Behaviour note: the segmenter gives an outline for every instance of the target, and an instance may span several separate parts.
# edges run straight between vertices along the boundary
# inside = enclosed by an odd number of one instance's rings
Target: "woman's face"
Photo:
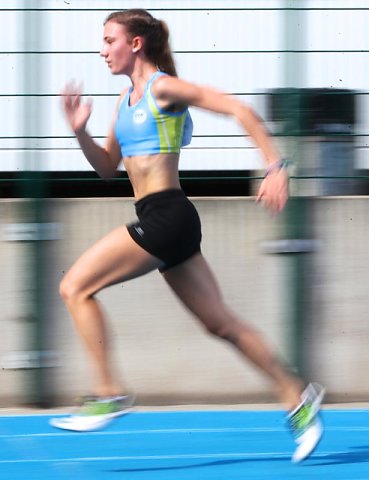
[[[104,27],[103,46],[100,52],[100,55],[105,58],[105,61],[108,65],[112,74],[128,74],[133,61],[134,55],[132,49],[132,42],[130,42],[126,34],[125,27],[113,21],[108,21]]]

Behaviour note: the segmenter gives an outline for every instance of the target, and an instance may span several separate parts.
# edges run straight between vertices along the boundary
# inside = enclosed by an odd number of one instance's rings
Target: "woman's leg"
[[[101,396],[115,395],[122,393],[120,384],[116,383],[109,360],[109,348],[105,317],[99,302],[94,298],[94,294],[105,287],[143,275],[161,266],[162,262],[148,253],[133,241],[125,226],[116,229],[97,242],[83,254],[66,274],[60,285],[60,293],[74,321],[74,324],[92,359],[96,374],[95,394]]]
[[[241,322],[233,312],[225,305],[215,279],[205,259],[200,253],[181,264],[162,273],[166,281],[188,309],[200,320],[209,332],[234,344],[243,355],[266,374],[274,381],[280,400],[288,409],[292,409],[301,403],[302,382],[297,378],[282,365],[260,335],[248,325]]]

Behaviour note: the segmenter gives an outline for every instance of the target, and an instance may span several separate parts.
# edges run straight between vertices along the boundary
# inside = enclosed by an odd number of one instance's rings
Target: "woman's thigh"
[[[145,274],[162,266],[163,262],[150,254],[133,241],[124,225],[115,229],[94,244],[82,254],[67,273],[64,279],[64,284],[68,285],[70,289],[76,293],[83,293],[87,295],[94,294],[106,286],[129,280]]]
[[[195,255],[188,260],[177,266],[163,272],[163,276],[169,285],[186,307],[203,321],[210,316],[212,318],[216,317],[220,315],[224,315],[225,306],[216,280],[208,264],[201,253]]]

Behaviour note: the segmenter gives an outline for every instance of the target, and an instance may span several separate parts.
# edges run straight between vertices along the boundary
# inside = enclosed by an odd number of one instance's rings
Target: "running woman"
[[[137,221],[126,226],[119,226],[87,250],[75,263],[62,280],[60,288],[61,295],[91,358],[95,379],[94,396],[87,400],[76,415],[51,420],[54,426],[75,431],[101,429],[114,418],[124,413],[133,402],[113,373],[108,350],[106,318],[94,295],[106,287],[141,276],[157,269],[171,289],[202,324],[208,332],[229,342],[249,361],[262,371],[273,382],[277,396],[288,411],[287,419],[296,439],[297,447],[291,460],[300,462],[313,451],[321,438],[323,428],[318,414],[324,391],[320,386],[310,384],[305,388],[302,381],[281,363],[260,334],[251,326],[241,321],[225,303],[213,274],[201,251],[201,225],[197,210],[181,190],[178,171],[180,148],[191,141],[192,123],[187,107],[192,106],[233,117],[253,140],[265,159],[266,173],[256,199],[275,212],[282,210],[288,198],[288,176],[282,160],[262,122],[252,109],[235,98],[211,88],[193,84],[178,78],[169,44],[169,33],[166,24],[140,8],[110,14],[105,21],[101,54],[113,75],[127,75],[132,85],[121,92],[104,147],[97,144],[85,128],[91,113],[91,103],[82,101],[79,89],[70,84],[65,89],[62,98],[66,118],[86,158],[101,178],[108,179],[115,175],[122,160],[134,191]]]

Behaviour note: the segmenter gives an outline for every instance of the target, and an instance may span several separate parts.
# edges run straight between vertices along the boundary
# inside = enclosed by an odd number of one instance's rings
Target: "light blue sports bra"
[[[128,104],[133,87],[131,86],[124,97],[119,107],[117,118],[114,127],[115,136],[121,148],[122,157],[162,153],[179,153],[181,146],[187,145],[191,142],[193,126],[191,117],[187,108],[179,112],[171,112],[160,108],[157,103],[151,89],[153,81],[158,77],[166,74],[162,72],[155,72],[146,85],[142,98],[133,107]]]

